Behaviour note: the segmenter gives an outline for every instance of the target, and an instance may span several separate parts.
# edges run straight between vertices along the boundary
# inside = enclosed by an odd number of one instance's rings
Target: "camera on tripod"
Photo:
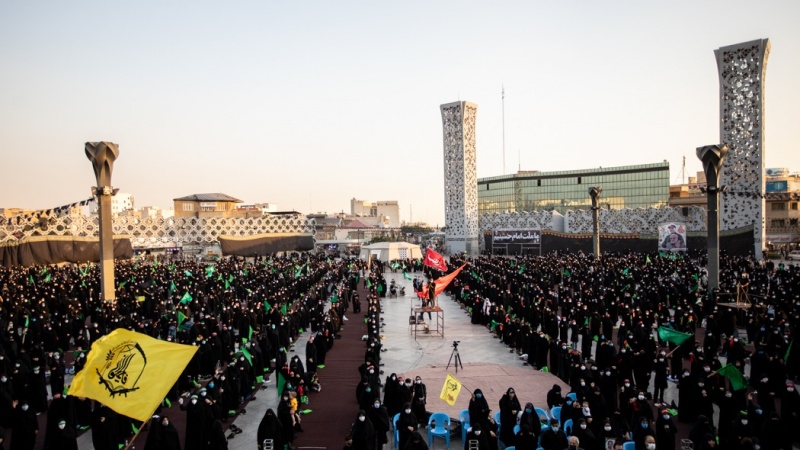
[[[460,341],[453,341],[452,346],[452,347],[457,349],[458,345],[459,345]]]

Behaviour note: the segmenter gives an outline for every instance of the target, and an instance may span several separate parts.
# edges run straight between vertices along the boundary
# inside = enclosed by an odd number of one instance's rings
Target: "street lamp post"
[[[111,185],[111,177],[114,163],[119,154],[118,145],[110,142],[86,142],[85,151],[87,157],[92,163],[96,178],[96,186],[92,187],[92,194],[97,197],[99,209],[99,239],[102,299],[107,302],[115,302],[114,273],[114,261],[113,232],[111,210],[111,198],[117,191]]]
[[[602,192],[602,187],[592,187],[588,190],[592,203],[593,232],[592,245],[592,250],[596,260],[600,258],[599,215],[599,198]]]
[[[707,229],[708,265],[708,291],[710,296],[719,286],[719,232],[720,228],[719,219],[719,192],[724,192],[726,187],[719,187],[722,165],[728,153],[728,145],[712,145],[696,148],[697,157],[701,160],[705,172],[707,185],[706,189],[707,195]]]

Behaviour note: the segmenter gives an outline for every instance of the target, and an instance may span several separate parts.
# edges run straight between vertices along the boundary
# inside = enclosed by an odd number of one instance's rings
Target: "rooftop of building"
[[[223,193],[206,193],[204,194],[194,194],[179,198],[175,198],[174,201],[187,201],[210,202],[229,202],[242,203],[243,201]]]
[[[644,171],[665,170],[669,171],[669,161],[654,163],[637,165],[610,167],[604,167],[573,170],[546,172],[527,170],[512,174],[481,178],[478,179],[478,183],[502,181],[506,181],[523,178],[527,179],[552,178],[572,176],[589,176],[610,175],[620,173]]]

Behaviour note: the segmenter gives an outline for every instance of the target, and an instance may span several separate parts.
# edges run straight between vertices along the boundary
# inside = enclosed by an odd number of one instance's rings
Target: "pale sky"
[[[800,5],[799,1],[599,1],[539,2],[530,1],[278,2],[270,1],[0,1],[0,149],[4,168],[0,183],[0,207],[51,208],[88,198],[95,176],[83,150],[85,141],[109,140],[121,146],[112,181],[115,188],[134,194],[137,206],[172,207],[172,199],[195,193],[223,192],[251,203],[276,202],[281,210],[349,212],[349,199],[400,201],[402,219],[444,225],[441,104],[462,100],[477,103],[478,177],[487,177],[522,170],[568,170],[670,161],[672,183],[680,182],[681,159],[686,156],[688,176],[700,170],[695,147],[719,143],[718,77],[713,49],[760,38],[772,40],[766,79],[766,166],[800,171],[796,132],[800,123]],[[500,86],[505,86],[505,169],[503,162],[503,113]]]

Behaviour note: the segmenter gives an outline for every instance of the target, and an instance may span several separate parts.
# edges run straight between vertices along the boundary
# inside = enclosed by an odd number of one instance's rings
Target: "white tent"
[[[404,242],[381,242],[369,245],[362,246],[359,257],[366,260],[372,258],[386,262],[398,259],[409,259],[422,258],[422,253],[419,245],[412,244]]]

